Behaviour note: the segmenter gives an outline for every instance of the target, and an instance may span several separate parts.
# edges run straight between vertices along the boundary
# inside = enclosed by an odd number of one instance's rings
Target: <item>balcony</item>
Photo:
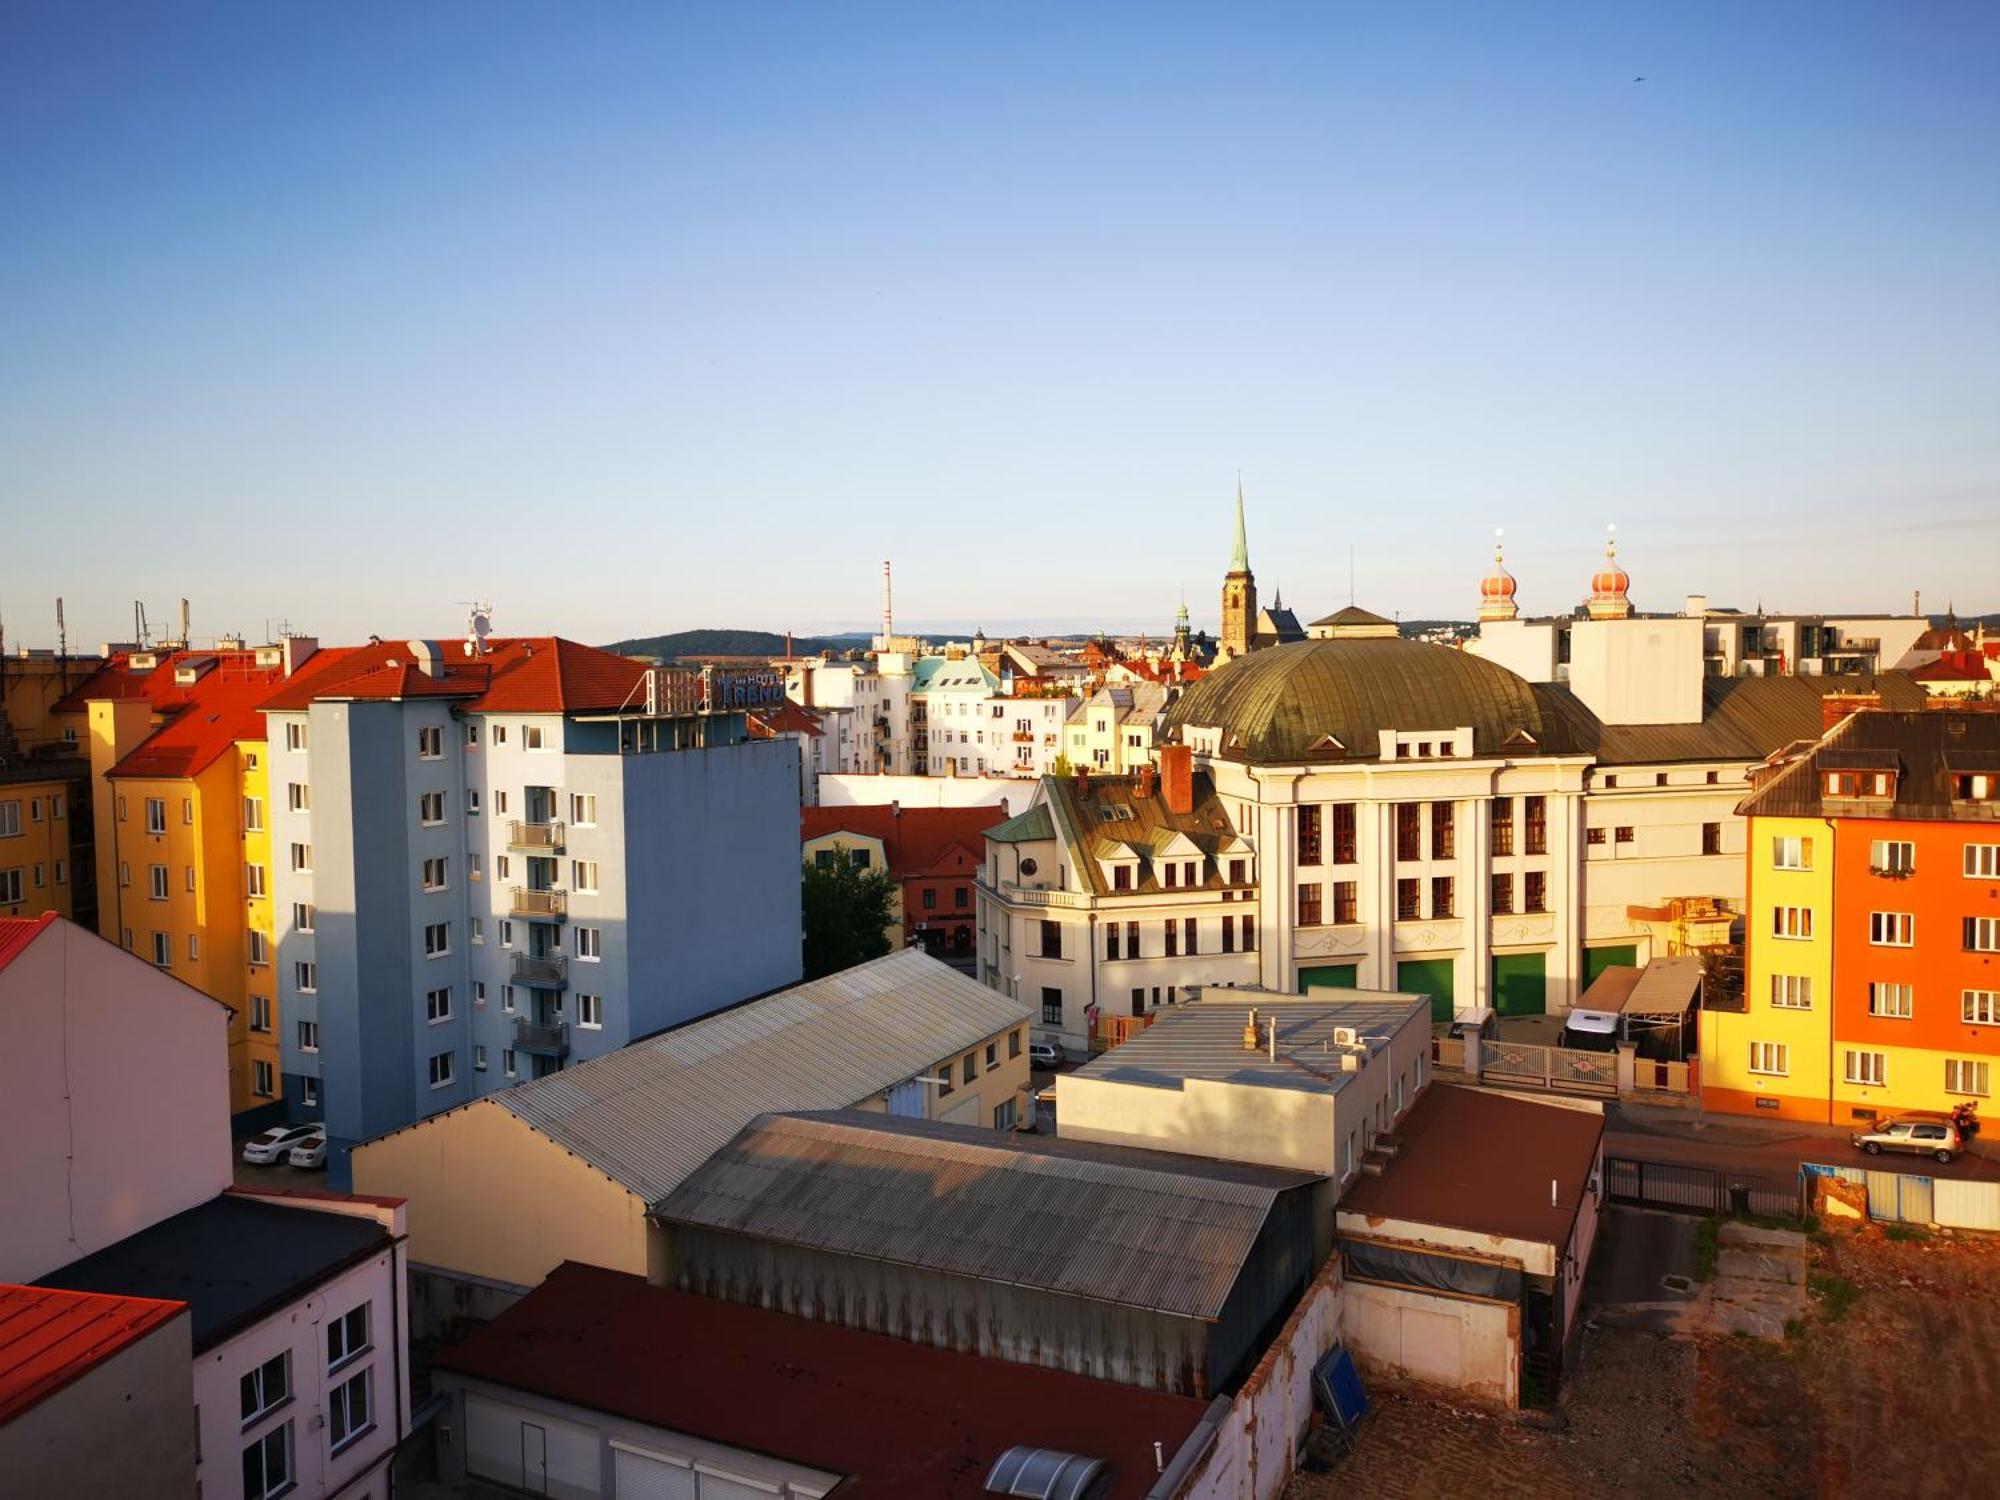
[[[513,1047],[516,1051],[558,1058],[566,1056],[569,1051],[569,1028],[566,1022],[536,1023],[525,1017],[516,1018]]]
[[[534,956],[516,951],[512,959],[512,978],[518,983],[546,988],[561,988],[566,985],[567,958],[561,955]]]
[[[511,891],[510,914],[514,916],[560,920],[566,917],[566,892],[560,889],[533,889],[516,886]]]
[[[558,851],[564,847],[565,837],[564,825],[558,821],[539,822],[512,820],[510,829],[508,846],[512,849],[535,851]]]

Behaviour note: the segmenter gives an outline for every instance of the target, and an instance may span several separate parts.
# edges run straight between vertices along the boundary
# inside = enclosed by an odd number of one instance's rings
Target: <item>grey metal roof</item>
[[[1346,999],[1307,998],[1250,989],[1208,988],[1197,1001],[1159,1011],[1153,1024],[1075,1072],[1076,1077],[1179,1090],[1190,1077],[1251,1087],[1334,1094],[1358,1074],[1345,1072],[1332,1034],[1337,1027],[1354,1027],[1372,1055],[1382,1051],[1385,1039],[1415,1013],[1429,1014],[1426,996],[1383,991],[1353,992]],[[1261,1036],[1267,1020],[1277,1021],[1276,1060],[1265,1045],[1253,1051],[1244,1046],[1246,1023],[1254,1008]]]
[[[494,1095],[489,1098],[652,1204],[661,1199],[753,1118],[768,1110],[843,1108],[870,1098],[1030,1018],[1030,1008],[911,948],[746,1004]]]
[[[1917,712],[1860,711],[1847,719],[1808,752],[1762,783],[1738,808],[1745,815],[1806,817],[1845,816],[1995,823],[2000,820],[2000,805],[1954,797],[1952,777],[1959,772],[2000,764],[2000,715],[1976,708],[1956,709],[1939,707]],[[1847,804],[1823,797],[1824,769],[1897,769],[1893,799]]]
[[[980,1128],[844,1111],[761,1117],[699,1169],[653,1213],[664,1223],[700,1226],[768,1240],[1203,1319],[1217,1317],[1280,1195],[1319,1182],[1313,1174],[1048,1137],[1012,1137]]]
[[[1596,727],[1595,751],[1601,764],[1613,765],[1715,760],[1756,762],[1797,741],[1818,739],[1823,729],[1824,697],[1879,693],[1885,709],[1923,708],[1926,696],[1920,684],[1901,672],[1876,675],[1788,676],[1705,679],[1704,684],[1704,718],[1699,724],[1657,725],[1600,725],[1578,704],[1576,710],[1582,721]]]
[[[1034,805],[1015,817],[986,830],[985,838],[994,842],[1032,842],[1054,839],[1055,831],[1048,805],[1044,802]]]

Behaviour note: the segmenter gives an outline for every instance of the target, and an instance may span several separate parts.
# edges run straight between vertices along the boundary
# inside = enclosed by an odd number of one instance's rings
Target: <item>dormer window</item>
[[[1955,800],[1988,801],[2000,794],[2000,774],[1988,772],[1956,774],[1953,779],[1953,795]]]

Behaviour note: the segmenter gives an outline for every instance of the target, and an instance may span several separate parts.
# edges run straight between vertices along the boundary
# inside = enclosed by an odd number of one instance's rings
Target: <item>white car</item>
[[[287,1158],[292,1167],[307,1169],[325,1169],[328,1143],[322,1128],[317,1134],[308,1137],[292,1147]]]
[[[241,1153],[242,1160],[247,1164],[264,1165],[274,1163],[308,1138],[315,1135],[324,1138],[324,1126],[318,1123],[272,1127],[245,1141]]]
[[[1031,1067],[1048,1068],[1053,1069],[1060,1065],[1063,1055],[1060,1048],[1055,1042],[1043,1039],[1030,1040],[1028,1051]]]

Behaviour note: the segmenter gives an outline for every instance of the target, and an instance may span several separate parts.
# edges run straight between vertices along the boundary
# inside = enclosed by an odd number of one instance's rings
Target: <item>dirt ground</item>
[[[1299,1476],[1286,1500],[1478,1493],[1483,1497],[1636,1496],[1751,1494],[1767,1497],[1964,1497],[1988,1493],[2000,1468],[2000,1425],[1991,1418],[2000,1400],[2000,1238],[1940,1234],[1899,1243],[1872,1227],[1830,1231],[1813,1245],[1813,1305],[1803,1324],[1781,1344],[1731,1337],[1694,1339],[1630,1329],[1592,1328],[1557,1412],[1491,1415],[1419,1388],[1372,1388],[1373,1405],[1350,1455],[1329,1474]]]

